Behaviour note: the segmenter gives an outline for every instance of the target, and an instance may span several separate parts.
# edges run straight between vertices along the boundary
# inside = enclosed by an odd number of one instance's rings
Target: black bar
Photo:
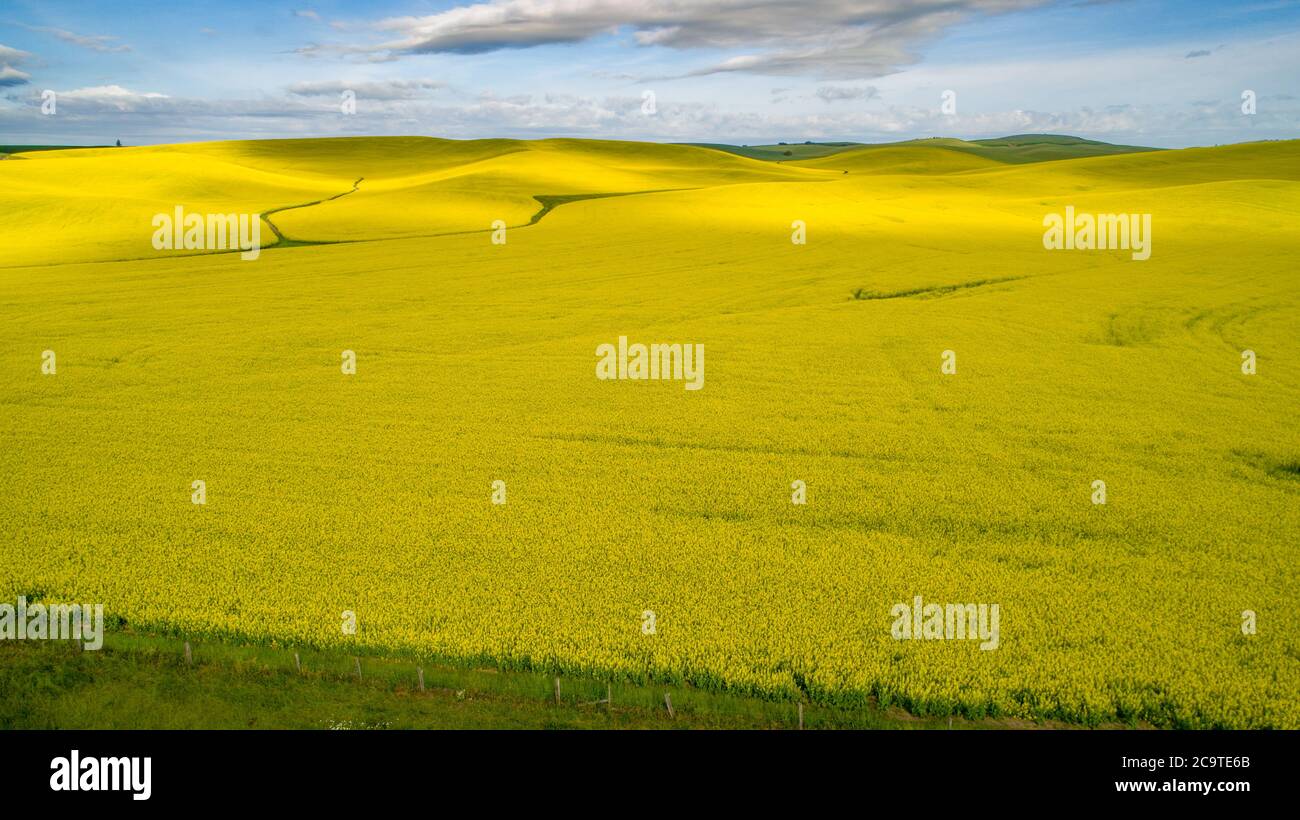
[[[885,811],[884,797],[907,799],[918,807],[1010,806],[1021,800],[1052,801],[1039,806],[1114,805],[1235,807],[1256,800],[1284,801],[1295,794],[1288,781],[1297,749],[1296,732],[1200,732],[1056,730],[968,731],[717,732],[713,731],[540,732],[320,731],[13,731],[0,734],[0,779],[6,800],[21,797],[38,806],[91,806],[200,808],[269,806],[336,808],[343,803],[432,799],[451,811],[454,797],[535,808],[555,801],[576,807],[597,793],[640,795],[654,803],[672,794],[689,804],[700,791],[734,808],[846,798]],[[135,801],[130,791],[53,791],[51,761],[76,749],[79,757],[150,757],[150,797]],[[1226,784],[1249,791],[1165,791],[1166,782]],[[1154,793],[1121,792],[1117,783],[1155,783]],[[1124,765],[1125,759],[1164,762],[1160,765]]]

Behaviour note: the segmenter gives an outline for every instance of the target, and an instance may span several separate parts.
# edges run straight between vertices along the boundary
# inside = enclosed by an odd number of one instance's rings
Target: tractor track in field
[[[266,211],[260,215],[277,237],[278,243],[262,249],[269,250],[276,248],[317,245],[352,244],[492,233],[496,228],[487,228],[413,235],[408,236],[359,239],[325,240],[298,240],[286,236],[268,219],[271,214],[325,203],[355,192],[364,177],[358,179],[351,190],[323,199],[298,205],[286,206]],[[562,205],[587,200],[660,193],[696,190],[701,188],[670,188],[617,192],[562,195],[539,194],[531,196],[542,207],[530,217],[528,222],[505,226],[507,230],[529,227],[537,224],[552,211]]]
[[[273,214],[315,206],[333,201],[358,191],[364,177],[359,177],[349,190],[310,202],[277,207],[258,213],[258,218],[268,226],[276,238],[276,244],[260,247],[261,252],[284,248],[324,245],[353,244],[491,233],[495,228],[476,229],[404,236],[360,239],[320,240],[295,239],[284,234],[270,218]],[[537,194],[532,197],[542,207],[530,217],[529,222],[506,226],[507,230],[530,227],[537,224],[553,210],[563,205],[586,200],[697,190],[712,186],[640,190],[634,191],[560,195]],[[156,261],[164,256],[139,257],[88,261],[74,264],[105,264],[142,261]],[[237,247],[233,249],[174,255],[170,258],[185,258],[223,255],[245,252]],[[0,270],[15,268],[55,267],[69,263],[55,263],[0,266]]]
[[[269,227],[277,239],[276,247],[285,247],[297,245],[326,244],[326,243],[307,240],[295,240],[285,236],[271,220],[270,215],[286,211],[309,207],[338,199],[356,192],[365,177],[358,177],[354,182],[351,189],[332,196],[301,204],[283,206],[258,213],[259,218]]]
[[[1033,278],[1029,276],[1012,276],[999,278],[990,278],[966,282],[921,287],[892,291],[878,291],[860,287],[851,292],[854,301],[875,301],[908,298],[912,297],[931,298],[946,295],[958,291]]]

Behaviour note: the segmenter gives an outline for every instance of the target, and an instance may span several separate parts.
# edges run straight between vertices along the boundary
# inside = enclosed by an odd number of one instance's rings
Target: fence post
[[[295,652],[294,655],[296,671],[301,675],[302,670],[300,658],[299,653]]]
[[[418,667],[418,684],[420,692],[426,692],[425,687],[424,676],[422,667]]]
[[[554,692],[556,705],[559,705],[561,701],[561,692],[560,679],[557,675],[554,680]]]
[[[354,656],[355,665],[355,669],[359,682],[362,678],[362,675],[360,663],[359,656]]]
[[[803,704],[801,701],[798,705],[798,728],[803,731],[804,728],[804,709]]]
[[[184,652],[186,663],[192,665],[193,662],[191,645],[187,640],[184,645]]]
[[[666,693],[665,694],[664,698],[668,713],[670,718],[675,718],[675,713],[672,705],[671,700],[670,694]]]

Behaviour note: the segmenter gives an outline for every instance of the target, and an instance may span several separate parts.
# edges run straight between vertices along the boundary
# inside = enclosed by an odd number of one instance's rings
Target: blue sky
[[[749,143],[844,139],[870,142],[931,136],[986,137],[1028,132],[1070,133],[1108,141],[1174,147],[1300,136],[1300,1],[1172,2],[1165,0],[840,0],[789,2],[755,0],[490,0],[486,2],[100,3],[6,0],[0,7],[0,143],[155,143],[210,139],[417,133],[458,138],[568,136]],[[1255,114],[1242,113],[1242,93],[1254,92]],[[956,110],[942,110],[943,92],[952,91]],[[41,110],[45,91],[54,92],[53,112]],[[341,106],[346,91],[356,99],[353,114]]]

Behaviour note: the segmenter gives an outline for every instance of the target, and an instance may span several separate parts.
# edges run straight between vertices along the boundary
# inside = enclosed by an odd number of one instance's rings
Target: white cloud
[[[357,96],[369,99],[388,100],[412,99],[424,96],[424,92],[445,88],[445,84],[437,81],[422,79],[410,80],[362,81],[353,82],[337,81],[300,82],[290,86],[287,91],[293,95],[305,97],[320,96],[337,96],[347,90],[353,91]]]
[[[867,100],[879,98],[879,90],[873,86],[858,86],[854,87],[836,86],[821,86],[816,90],[815,95],[826,103],[830,103],[853,100]]]
[[[696,0],[687,4],[678,0],[491,0],[424,16],[387,18],[374,23],[372,28],[396,37],[379,43],[308,45],[300,54],[377,55],[390,58],[423,53],[474,53],[580,41],[629,29],[638,45],[680,49],[753,50],[679,76],[695,76],[734,71],[782,75],[808,74],[832,78],[866,78],[886,75],[917,60],[912,47],[974,14],[998,13],[1039,4],[1043,0],[806,0],[802,2],[772,2],[768,0]]]
[[[29,83],[31,75],[14,67],[32,56],[30,53],[0,44],[0,88],[10,88]]]
[[[23,26],[29,30],[50,34],[61,40],[93,51],[107,53],[126,52],[131,50],[130,45],[113,45],[117,37],[109,35],[83,35],[60,28],[40,26]]]
[[[7,65],[0,65],[0,88],[16,86],[26,84],[30,81],[30,74]]]
[[[108,85],[106,86],[90,87],[60,92],[60,96],[69,99],[157,99],[166,98],[167,95],[154,92],[134,92],[117,85]]]
[[[28,52],[0,44],[0,63],[13,65],[20,63],[33,55]]]
[[[100,112],[107,111],[130,112],[145,109],[159,101],[168,100],[167,95],[149,92],[145,93],[132,91],[117,85],[89,87],[56,92],[61,106],[65,106],[70,102],[75,104],[79,112]]]

